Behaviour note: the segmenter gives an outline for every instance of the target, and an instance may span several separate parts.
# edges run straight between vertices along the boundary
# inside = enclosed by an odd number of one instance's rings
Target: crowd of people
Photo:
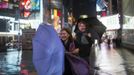
[[[95,39],[99,41],[100,39],[99,35],[98,34],[94,29],[90,28],[91,26],[84,20],[86,19],[78,19],[77,23],[76,21],[75,29],[71,28],[62,28],[58,36],[64,48],[64,52],[65,54],[64,56],[62,55],[64,58],[64,70],[63,75],[74,75],[73,73],[75,72],[71,69],[72,67],[72,65],[70,65],[74,62],[70,62],[70,56],[68,59],[68,55],[69,57],[70,55],[75,58],[75,56],[77,60],[79,60],[79,61],[76,62],[82,61],[81,64],[83,64],[83,65],[88,67],[90,63],[89,58],[91,50],[92,44],[93,44]],[[43,54],[42,56],[39,57],[40,53],[39,50],[41,47],[36,43],[36,47],[35,44],[35,42],[37,42],[38,39],[41,43],[40,45],[44,45],[44,49],[47,50],[51,49],[48,47],[55,47],[51,45],[53,44],[53,45],[55,44],[51,42],[55,42],[55,41],[51,39],[51,37],[55,38],[56,40],[57,36],[56,37],[56,38],[50,34],[54,34],[52,33],[48,33],[53,31],[47,29],[50,27],[44,27],[45,29],[44,28],[44,33],[42,33],[43,29],[42,30],[41,26],[43,27],[43,26],[42,24],[38,29],[35,36],[33,43],[33,53],[34,64],[36,64],[35,67],[35,68],[39,67],[38,65],[42,63],[38,63],[34,63],[37,62],[39,61],[35,61],[34,57],[35,58],[43,58]],[[48,54],[50,54],[50,50],[48,53],[43,53],[47,55],[44,56],[45,57],[46,57],[50,56]],[[89,72],[86,72],[88,73],[84,75],[88,75]],[[39,46],[40,48],[37,50],[36,50]],[[43,39],[43,41],[40,41],[41,39]],[[59,49],[63,48],[59,46],[60,47]],[[48,41],[49,39],[51,40],[49,41]],[[55,43],[57,43],[58,46],[58,42]],[[69,30],[72,29],[74,30]],[[48,49],[45,48],[47,47]],[[55,59],[57,58],[52,58]],[[44,38],[43,36],[44,34]],[[47,40],[45,40],[46,38]],[[45,58],[44,59],[45,62]],[[78,59],[80,58],[80,60]],[[81,74],[83,74],[82,72]],[[42,75],[41,73],[40,75]],[[71,59],[72,61],[72,58]]]
[[[75,26],[72,26],[75,28],[65,28],[63,27],[60,32],[59,35],[56,32],[52,24],[47,21],[50,18],[47,18],[39,27],[33,39],[33,62],[36,70],[39,75],[90,75],[89,72],[89,65],[90,63],[89,58],[91,50],[92,45],[94,42],[94,40],[98,40],[100,43],[100,37],[98,33],[91,27],[93,26],[86,22],[85,19],[78,19]],[[46,16],[47,17],[49,16],[49,12]],[[73,70],[72,68],[73,66]],[[47,14],[47,11],[46,12]]]
[[[96,31],[89,27],[91,26],[83,20],[85,19],[79,19],[76,24],[75,26],[75,30],[74,31],[70,30],[68,29],[70,28],[63,28],[60,33],[60,37],[67,52],[69,52],[73,54],[77,55],[82,58],[88,63],[89,63],[89,57],[92,45],[93,44],[95,39],[99,40],[100,38],[97,33]],[[75,32],[75,35],[72,35],[73,32]]]
[[[78,22],[77,20],[76,25],[72,26],[73,27],[75,26],[75,29],[71,28],[67,28],[66,26],[66,28],[62,28],[59,36],[60,36],[62,42],[65,48],[65,51],[68,53],[72,53],[70,54],[76,55],[76,56],[81,58],[85,60],[84,61],[90,65],[90,61],[89,61],[90,59],[89,58],[91,53],[91,49],[93,44],[95,40],[95,39],[99,41],[100,41],[101,38],[99,36],[97,32],[93,29],[91,27],[85,20],[86,19],[78,19]],[[65,73],[68,73],[64,75],[73,75],[71,74],[67,74],[70,73],[71,72],[67,72]],[[69,65],[69,63],[67,63],[66,64],[67,60],[65,60],[65,65]],[[69,69],[67,68],[65,68],[66,71]]]

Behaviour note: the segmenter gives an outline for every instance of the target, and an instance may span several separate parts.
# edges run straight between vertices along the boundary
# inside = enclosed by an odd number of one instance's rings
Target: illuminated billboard
[[[40,10],[40,0],[31,0],[31,10]]]
[[[40,0],[22,0],[24,1],[20,1],[20,9],[23,10],[30,10],[31,11],[36,10],[40,10]]]

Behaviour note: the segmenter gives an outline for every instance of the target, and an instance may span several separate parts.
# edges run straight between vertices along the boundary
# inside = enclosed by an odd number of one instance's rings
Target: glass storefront
[[[123,0],[122,4],[123,2],[122,6],[123,4],[123,27],[122,36],[122,40],[123,44],[126,44],[123,46],[126,46],[129,45],[127,46],[134,45],[134,38],[133,40],[134,34],[134,10],[133,9],[134,5],[132,4],[134,4],[134,0]],[[134,46],[130,47],[131,48]]]

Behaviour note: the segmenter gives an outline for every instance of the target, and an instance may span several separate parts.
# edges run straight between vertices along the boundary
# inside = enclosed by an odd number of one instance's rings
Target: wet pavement
[[[118,50],[118,51],[124,60],[124,63],[123,66],[124,64],[127,72],[127,75],[134,75],[134,51],[133,50],[121,49],[122,50]]]
[[[8,49],[7,51],[9,52],[1,52],[0,55],[0,75],[36,75],[35,70],[32,63],[32,51],[25,51],[19,50],[19,51],[16,49]]]
[[[97,58],[95,63],[98,68],[99,66],[99,69],[94,69],[96,74],[101,75],[133,75],[134,73],[134,54],[128,50],[126,49],[122,49],[112,48],[111,46],[110,50],[107,46],[108,45],[104,43],[102,44],[101,45],[101,50],[99,50],[95,53],[97,53]],[[8,49],[7,52],[0,52],[0,75],[37,75],[32,62],[32,51],[30,50],[25,50],[21,51],[23,50],[12,49]]]
[[[108,48],[108,47],[106,43],[102,43],[101,46],[100,51],[99,49],[97,53],[96,51],[97,55],[96,62],[96,67],[99,67],[99,70],[96,70],[96,73],[100,75],[127,75],[127,73],[124,65],[122,64],[124,64],[124,60],[120,54],[118,53],[117,49],[116,49],[111,46],[111,48]]]

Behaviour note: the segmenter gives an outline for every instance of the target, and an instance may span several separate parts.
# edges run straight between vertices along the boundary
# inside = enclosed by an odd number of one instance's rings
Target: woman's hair
[[[87,24],[85,20],[86,19],[78,19],[77,24],[77,26],[79,22],[80,24],[80,22],[86,24]]]
[[[81,19],[81,18],[77,20],[76,27],[74,31],[76,32],[79,31],[78,24],[81,23],[85,24],[87,27],[87,23],[85,19]]]
[[[73,40],[72,34],[69,28],[62,28],[61,31],[66,31],[69,35],[69,40],[73,41],[71,40]]]

